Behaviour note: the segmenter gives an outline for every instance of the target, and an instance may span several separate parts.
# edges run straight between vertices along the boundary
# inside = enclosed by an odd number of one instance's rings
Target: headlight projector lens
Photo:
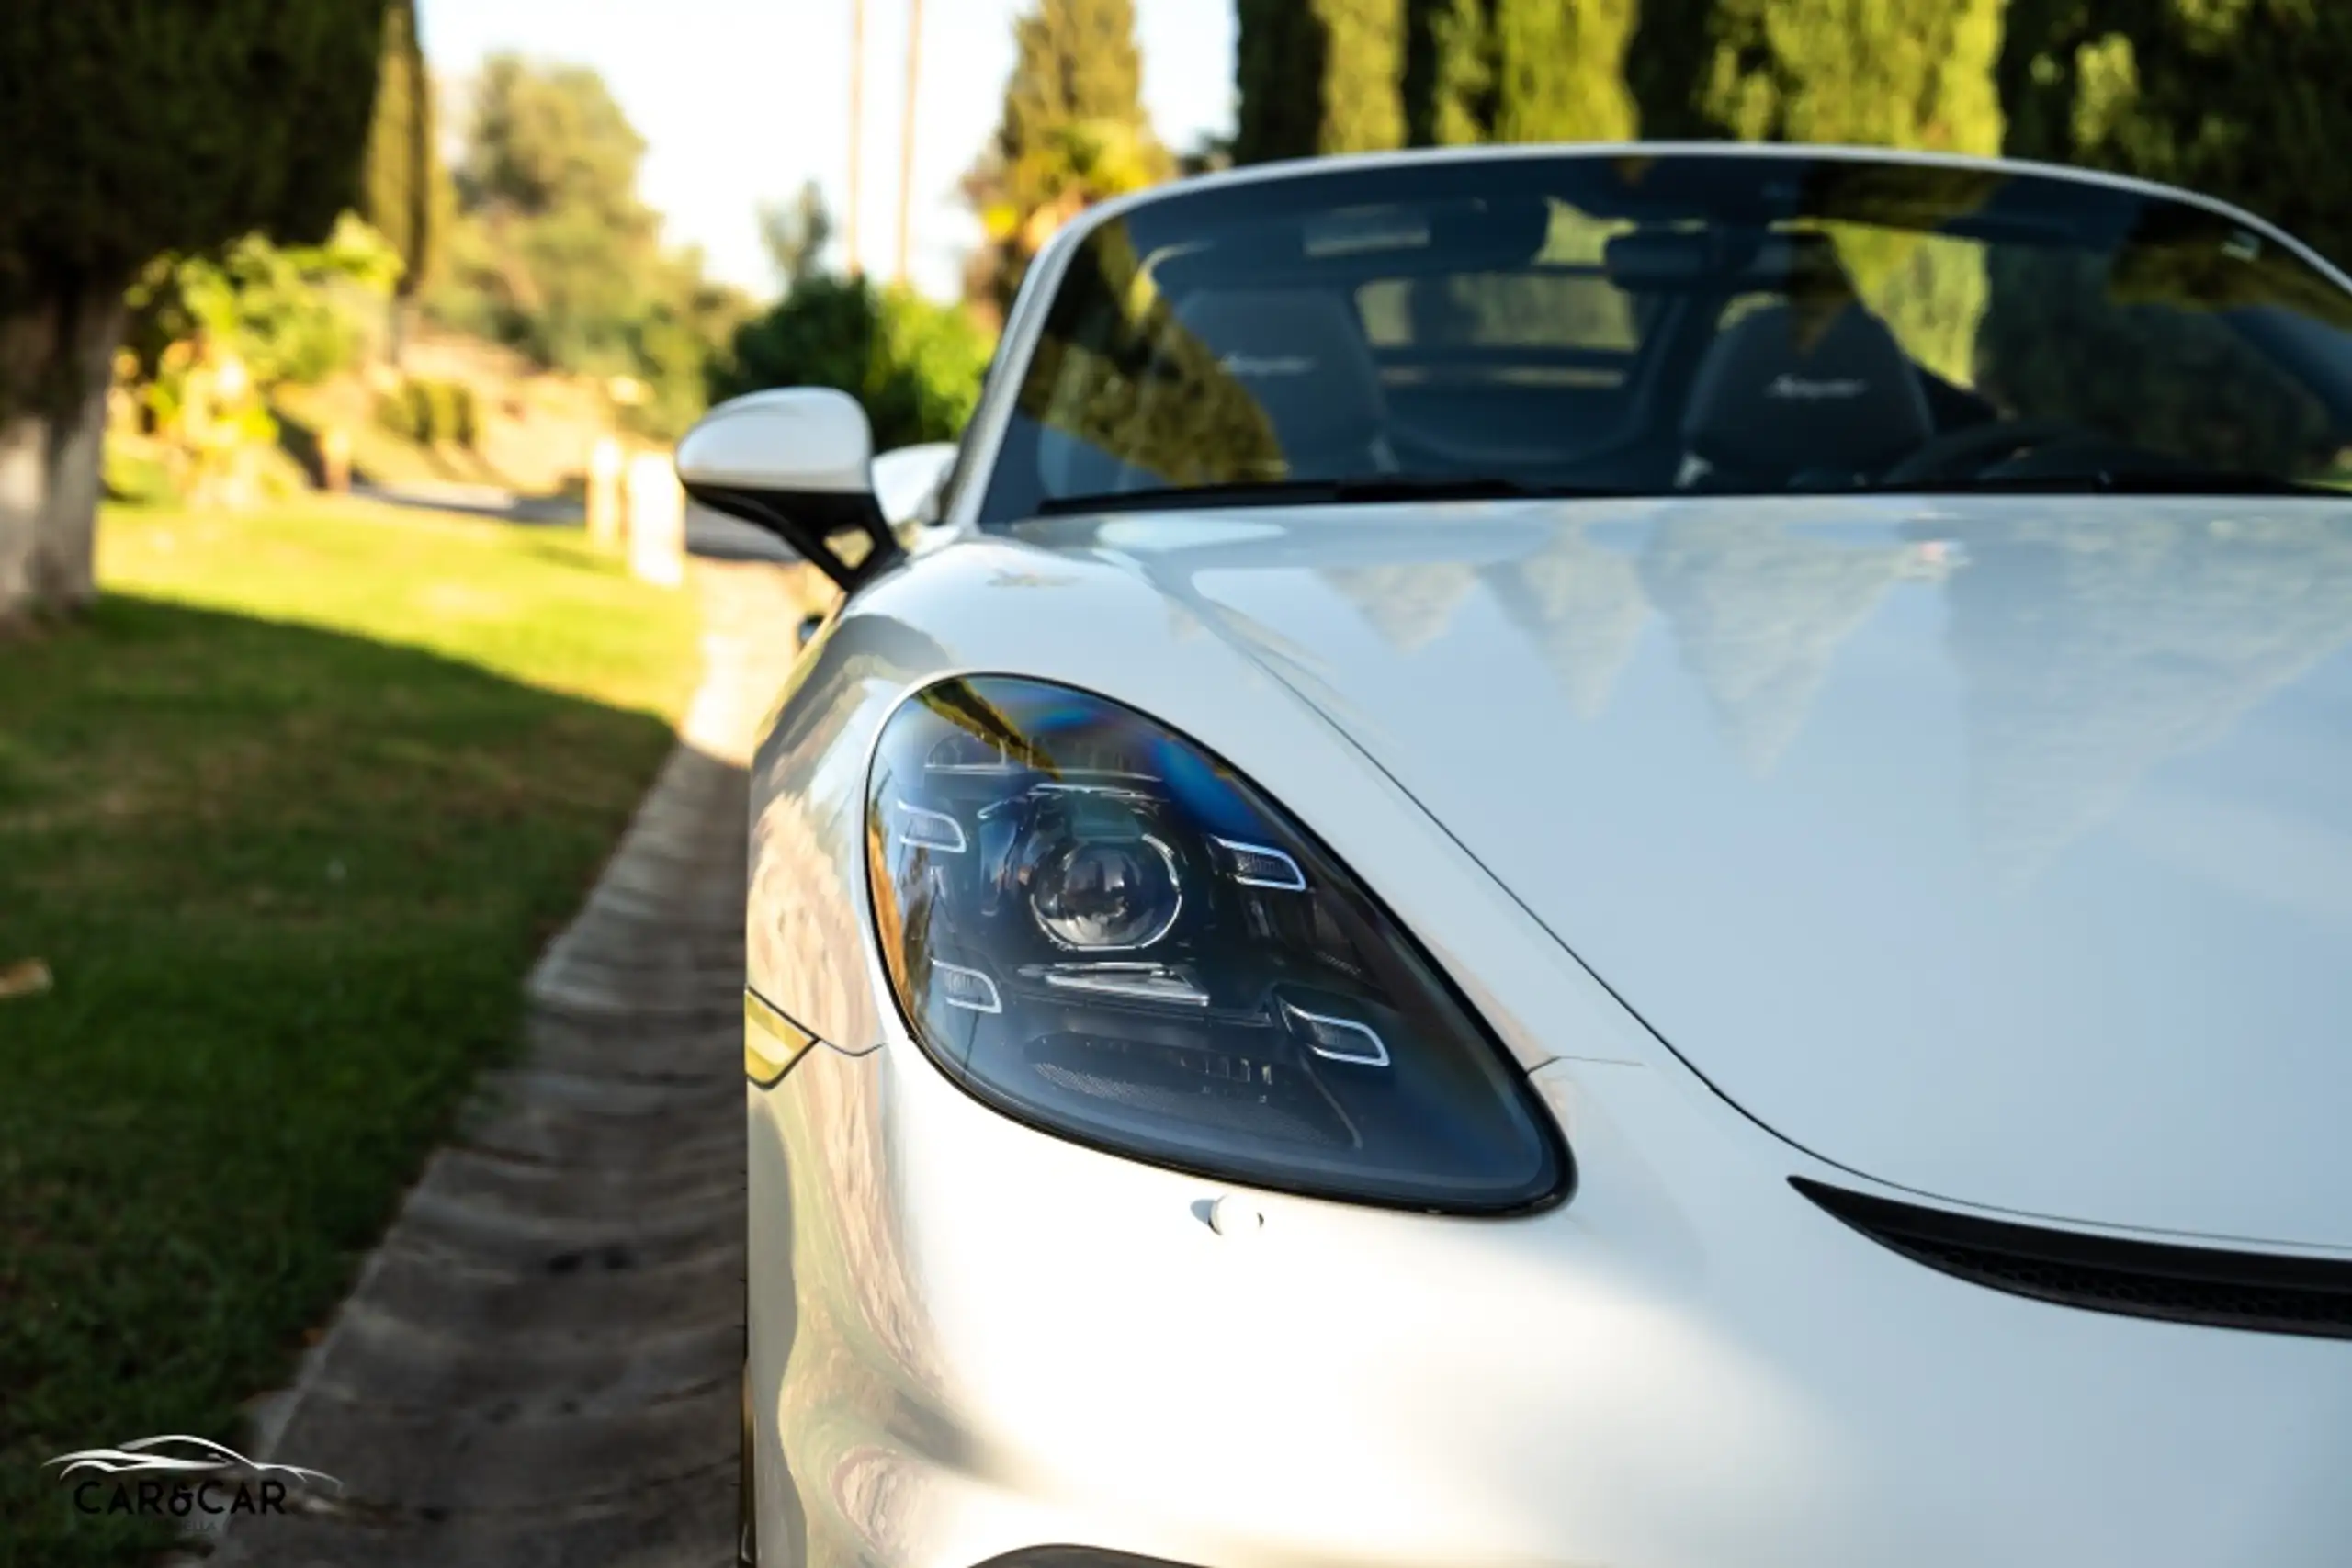
[[[1502,1049],[1393,915],[1295,821],[1220,759],[1117,703],[1042,682],[992,677],[944,682],[913,694],[886,723],[868,784],[868,853],[878,937],[896,995],[915,1041],[968,1091],[1007,1113],[1070,1140],[1202,1175],[1321,1196],[1442,1212],[1507,1213],[1559,1198],[1570,1183],[1569,1156]]]

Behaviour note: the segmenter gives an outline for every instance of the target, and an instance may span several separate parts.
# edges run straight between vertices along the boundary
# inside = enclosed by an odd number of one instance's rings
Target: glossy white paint
[[[2055,1309],[1948,1280],[1845,1230],[1784,1186],[1792,1156],[1687,1077],[1640,1066],[1556,1062],[1535,1079],[1580,1148],[1584,1181],[1573,1204],[1524,1221],[1455,1222],[1247,1193],[1265,1223],[1248,1235],[1218,1235],[1204,1216],[1229,1189],[1043,1139],[968,1100],[898,1036],[864,1058],[818,1051],[752,1108],[754,1280],[800,1283],[752,1294],[763,1544],[787,1563],[975,1564],[1023,1546],[1070,1541],[1217,1568],[1306,1568],[1306,1564],[1817,1568],[2036,1568],[2128,1562],[2138,1568],[2337,1568],[2352,1517],[2339,1477],[2352,1452],[2352,1370],[2339,1344],[2182,1327]]]
[[[2115,1234],[2171,1232],[2352,1257],[2352,502],[1844,499],[1227,511],[1066,519],[978,536],[969,483],[927,549],[856,593],[808,650],[754,765],[750,982],[824,1039],[774,1090],[749,1090],[752,1356],[762,1540],[772,1564],[960,1568],[1036,1544],[1077,1542],[1210,1568],[1951,1566],[2342,1568],[2352,1537],[2352,1361],[2342,1343],[2161,1324],[2050,1306],[1949,1279],[1846,1230],[1788,1189],[1791,1175]],[[864,776],[878,727],[908,692],[948,674],[1012,671],[1106,693],[1205,743],[1291,808],[1413,928],[1528,1070],[1575,1149],[1580,1185],[1568,1205],[1516,1221],[1436,1220],[1241,1190],[1080,1148],[1012,1124],[949,1085],[904,1033],[875,951],[864,866]],[[1014,309],[1003,352],[1017,363],[1070,245],[1101,210],[1057,236]],[[988,460],[1016,378],[998,378],[968,438]]]
[[[2352,1247],[2352,502],[1973,500],[1744,501],[1533,507],[1441,519],[1403,509],[1258,516],[1270,538],[1194,548],[1183,520],[1109,523],[1134,570],[1251,651],[1351,735],[1679,1055],[1758,1120],[1825,1158],[1922,1192],[2025,1213],[2241,1241]]]
[[[855,724],[827,716],[824,751],[763,781],[769,814],[826,813],[827,899],[864,898],[857,812],[865,745],[896,694],[941,672],[1008,669],[1106,691],[1233,760],[1329,840],[1443,956],[1525,952],[1518,927],[1549,932],[1707,1080],[1768,1127],[1827,1161],[1945,1200],[2074,1222],[2259,1243],[2352,1247],[2352,1142],[2340,1135],[2352,1075],[2342,1028],[2352,1013],[2352,584],[2345,504],[2114,501],[1725,501],[1078,519],[940,550],[851,605],[834,655],[864,671]],[[876,1010],[802,1002],[769,932],[754,930],[754,980],[821,1034],[854,1045],[875,1038]],[[1527,1061],[1596,1054],[1574,1009],[1547,997],[1512,1038]],[[796,920],[812,898],[762,904]]]
[[[1402,791],[1365,766],[1362,751],[1260,664],[1193,613],[1121,566],[995,538],[951,543],[867,587],[809,645],[793,694],[754,759],[749,983],[807,1028],[842,1049],[868,1050],[882,1040],[891,1004],[872,940],[864,862],[864,783],[879,725],[906,693],[948,673],[1011,671],[1109,693],[1211,746],[1282,801],[1314,800],[1302,816],[1454,972],[1521,1060],[1531,1067],[1563,1053],[1619,1056],[1627,1049],[1590,998],[1597,994],[1571,958]],[[1491,953],[1535,988],[1516,1008],[1482,995],[1471,952]],[[1442,923],[1418,918],[1430,908],[1448,911]]]
[[[708,412],[679,442],[674,461],[681,479],[686,484],[772,491],[854,495],[872,490],[872,433],[863,407],[850,395],[826,388],[790,388],[758,391],[729,400]]]
[[[1073,1539],[1216,1568],[1316,1562],[1922,1563],[2336,1563],[2352,1516],[2327,1479],[2352,1460],[2352,1361],[2337,1344],[2150,1324],[2008,1298],[1927,1271],[1830,1222],[1784,1186],[1800,1173],[1868,1190],[1942,1160],[1951,1208],[2016,1204],[2108,1231],[2234,1207],[2246,1235],[2323,1240],[2345,1205],[2346,1157],[2298,1118],[2346,1101],[2337,968],[2276,956],[2267,1007],[2305,1032],[2216,1042],[2188,1025],[2253,963],[2236,922],[2289,919],[2298,944],[2327,942],[2334,905],[2278,914],[2199,871],[2258,850],[2261,836],[2193,840],[2187,868],[2150,846],[2137,815],[2183,792],[2321,854],[2345,829],[2339,795],[2352,604],[2289,592],[2340,570],[2277,542],[2345,526],[2339,507],[2263,507],[2215,530],[2209,504],[2088,500],[2037,513],[2052,559],[2033,560],[2016,507],[1848,502],[1549,505],[1080,518],[943,547],[861,592],[816,650],[758,773],[752,982],[837,1043],[752,1103],[755,1390],[796,1489],[768,1474],[763,1529],[808,1531],[808,1562],[970,1563],[1019,1545]],[[1267,1220],[1245,1256],[1194,1213],[1227,1189],[1043,1139],[967,1100],[906,1040],[868,938],[858,806],[871,736],[902,693],[942,673],[1006,669],[1109,692],[1207,743],[1299,814],[1412,925],[1543,1085],[1577,1154],[1580,1190],[1564,1210],[1513,1223],[1422,1220],[1251,1193]],[[2158,951],[2104,984],[2167,997],[2165,1028],[1962,1041],[1971,1008],[1939,987],[2015,949],[2004,922],[2072,943],[2114,921],[2119,964],[2160,909],[2208,934],[2225,964],[2201,970]],[[2203,553],[2196,570],[2088,581],[2063,541],[2088,530],[2119,536],[2129,559],[2183,529]],[[1571,957],[1577,925],[1645,977],[1697,992],[1648,998]],[[1994,810],[2037,765],[2078,784],[2022,826]],[[2036,1091],[2064,1097],[2107,1163],[2094,1190]],[[1894,943],[1928,984],[1907,1014],[1876,972]],[[1703,1034],[1657,1039],[1609,987]],[[1779,682],[1710,688],[1728,651]],[[2120,708],[2170,717],[2100,739],[2098,719]],[[2163,1136],[2137,1142],[2107,1095]]]

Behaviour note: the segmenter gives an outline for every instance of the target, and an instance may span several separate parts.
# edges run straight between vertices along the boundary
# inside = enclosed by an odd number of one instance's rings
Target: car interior
[[[1143,257],[1114,296],[1155,301],[1144,310],[1097,299],[1088,326],[1120,369],[1116,398],[1099,378],[1080,381],[1069,414],[1022,400],[1035,424],[1034,455],[1006,454],[1040,503],[1221,484],[1503,478],[1524,488],[1634,494],[1801,492],[1857,489],[2209,474],[2215,467],[2146,437],[2125,389],[2097,388],[2106,403],[2061,420],[1929,369],[1853,277],[1834,217],[1592,211],[1532,194],[1325,210],[1200,229]],[[2146,369],[2174,407],[2260,397],[2339,444],[2352,425],[2352,380],[2335,361],[2297,363],[2264,346],[2277,321],[2155,307],[2202,334],[2238,337],[2219,359],[2210,341]],[[2004,214],[1996,201],[1961,228],[1848,225],[1871,242],[1931,240],[1970,261],[2056,258],[2089,300],[2059,310],[2055,354],[2080,361],[2100,336],[2143,331],[2113,298],[2108,268],[2126,234],[2085,236],[2045,209],[2064,193],[2036,192],[2044,209]],[[1239,457],[1186,414],[1215,397],[1256,410],[1272,451]],[[2215,423],[2194,411],[2174,417],[2174,427]],[[2236,386],[2199,385],[2225,368]]]
[[[1851,286],[1825,240],[1775,246],[1783,279],[1802,266],[1807,284],[1798,298],[1753,269],[1699,287],[1642,275],[1639,258],[1471,275],[1336,276],[1288,288],[1198,289],[1175,298],[1171,316],[1243,384],[1272,425],[1293,476],[1532,472],[1554,481],[1636,491],[1835,488],[1883,473],[1940,434],[1995,421],[1995,405],[1919,367]],[[1509,309],[1550,310],[1591,328],[1583,342],[1508,322],[1497,333],[1476,311],[1481,291]],[[1400,303],[1407,315],[1401,333],[1371,317],[1375,306]]]

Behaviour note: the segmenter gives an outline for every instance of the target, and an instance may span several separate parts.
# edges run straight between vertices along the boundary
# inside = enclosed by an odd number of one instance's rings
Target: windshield
[[[984,525],[1091,506],[1527,493],[1780,493],[1879,489],[2282,489],[2340,484],[2352,473],[2352,294],[2275,241],[2195,204],[2052,174],[1811,156],[1678,152],[1418,161],[1179,190],[1105,223],[1081,240],[1048,306],[981,509]]]

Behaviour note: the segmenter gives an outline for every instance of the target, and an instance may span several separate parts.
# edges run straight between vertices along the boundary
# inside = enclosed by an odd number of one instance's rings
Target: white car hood
[[[1123,565],[1201,615],[1345,729],[1679,1056],[1758,1122],[1824,1159],[1922,1193],[2033,1215],[2252,1243],[2352,1247],[2352,502],[2008,499],[1694,500],[1140,513],[1026,525],[1023,539]]]

